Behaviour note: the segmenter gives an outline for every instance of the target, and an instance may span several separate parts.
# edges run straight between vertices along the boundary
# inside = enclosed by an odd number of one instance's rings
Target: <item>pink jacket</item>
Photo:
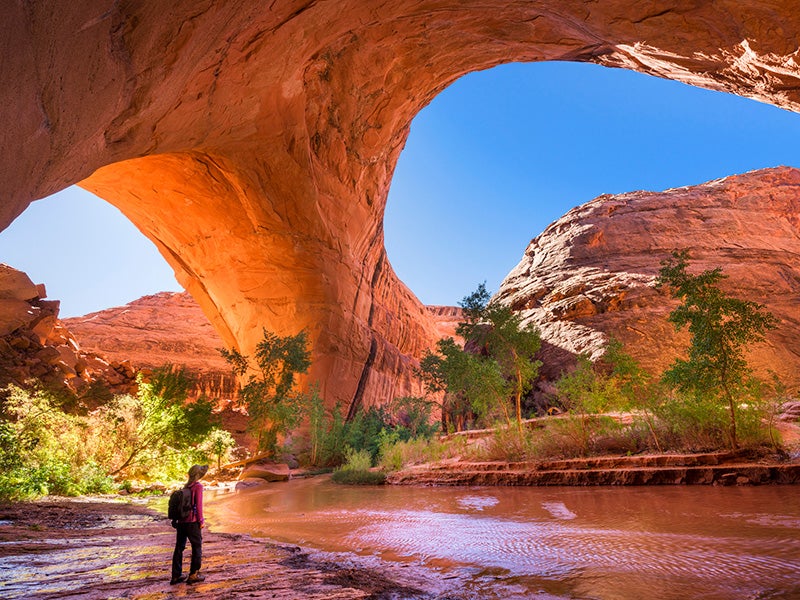
[[[195,509],[192,513],[184,522],[189,523],[198,522],[202,525],[204,524],[203,507],[203,486],[198,480],[188,487],[192,490],[192,503]]]

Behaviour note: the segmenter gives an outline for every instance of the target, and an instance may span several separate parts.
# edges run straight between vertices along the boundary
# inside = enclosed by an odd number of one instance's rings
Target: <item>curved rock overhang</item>
[[[352,405],[414,390],[408,356],[418,356],[435,338],[434,328],[417,299],[395,277],[384,252],[382,220],[392,173],[414,116],[443,89],[463,74],[514,61],[568,60],[621,67],[761,100],[794,111],[800,110],[799,15],[794,2],[769,0],[666,1],[502,0],[308,0],[302,1],[204,0],[93,0],[77,3],[4,3],[0,10],[2,150],[0,224],[3,229],[32,202],[76,182],[118,207],[160,250],[184,286],[195,297],[227,343],[248,351],[260,337],[263,326],[284,334],[308,329],[316,358],[311,378],[320,382],[326,399]]]

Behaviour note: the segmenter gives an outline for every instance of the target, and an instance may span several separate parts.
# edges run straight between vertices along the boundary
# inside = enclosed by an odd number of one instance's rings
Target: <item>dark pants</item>
[[[186,546],[187,538],[191,545],[191,555],[190,574],[200,571],[202,558],[202,539],[200,523],[194,522],[189,523],[177,523],[176,532],[176,542],[172,562],[172,578],[175,579],[182,575],[183,552]]]

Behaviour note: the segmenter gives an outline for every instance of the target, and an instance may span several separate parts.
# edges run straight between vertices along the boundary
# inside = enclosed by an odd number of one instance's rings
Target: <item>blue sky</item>
[[[530,240],[568,210],[601,194],[677,187],[779,164],[800,167],[800,115],[749,100],[626,71],[572,63],[509,64],[462,78],[447,89],[417,116],[396,170],[387,205],[385,231],[388,256],[400,278],[427,304],[455,304],[484,280],[492,292],[518,261]],[[46,283],[49,298],[61,300],[61,316],[74,316],[129,302],[145,294],[180,289],[170,269],[152,245],[115,208],[77,188],[72,188],[36,202],[0,235],[0,261],[26,271],[36,283]]]

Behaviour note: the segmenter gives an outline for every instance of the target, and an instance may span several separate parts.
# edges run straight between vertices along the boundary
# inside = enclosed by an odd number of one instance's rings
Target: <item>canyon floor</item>
[[[0,505],[0,597],[11,599],[49,600],[59,598],[156,600],[172,598],[214,599],[218,598],[343,599],[440,599],[464,600],[479,597],[434,571],[411,563],[370,562],[351,554],[332,554],[243,535],[204,530],[204,582],[196,585],[169,585],[169,569],[175,534],[164,515],[145,505],[144,501],[109,497],[45,498],[37,501]],[[462,464],[405,473],[406,483],[486,485],[524,484],[509,466],[499,472],[493,467]],[[718,485],[767,482],[800,483],[800,457],[794,457],[778,466],[754,460],[743,465],[738,459],[727,482],[714,475],[707,481],[684,479],[683,483],[712,483]],[[718,455],[695,456],[696,468],[713,473],[733,466]],[[632,473],[630,465],[614,465],[619,484],[624,484],[620,474]],[[660,470],[661,465],[640,465],[642,471]],[[667,483],[648,474],[649,483]],[[187,548],[183,565],[188,566],[189,552]],[[660,457],[640,457],[651,463]],[[573,484],[584,485],[588,482],[574,480]],[[553,598],[545,593],[537,598]],[[587,463],[579,471],[590,469]]]
[[[204,531],[204,583],[169,585],[169,571],[175,533],[164,516],[143,505],[106,498],[48,499],[0,506],[0,598],[34,600],[78,598],[89,600],[115,598],[150,600],[185,597],[194,599],[243,598],[318,599],[460,598],[430,591],[438,586],[410,568],[387,566],[385,570],[365,568],[340,557],[336,559],[293,546],[245,536]],[[188,567],[189,548],[184,555]]]

